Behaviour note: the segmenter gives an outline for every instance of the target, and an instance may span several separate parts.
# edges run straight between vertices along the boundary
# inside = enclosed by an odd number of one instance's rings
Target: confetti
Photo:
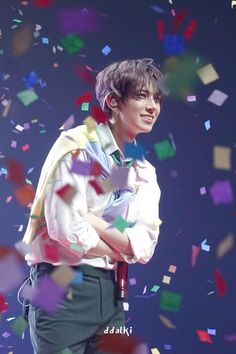
[[[111,51],[111,49],[107,44],[106,46],[102,48],[102,52],[104,55],[108,55]]]
[[[22,55],[27,52],[30,48],[32,44],[33,36],[33,29],[31,25],[24,25],[13,34],[11,41],[11,53],[13,57],[18,57]]]
[[[162,281],[164,283],[169,285],[171,280],[171,277],[166,275],[164,275]]]
[[[66,184],[55,192],[66,204],[70,204],[72,201],[72,200],[77,192],[76,188],[73,186],[69,184]]]
[[[214,275],[216,287],[217,293],[219,296],[223,296],[225,295],[227,291],[227,287],[221,272],[219,270],[215,270]]]
[[[210,83],[213,82],[219,78],[218,74],[217,73],[212,65],[213,64],[209,64],[197,70],[197,73],[199,77],[201,80],[205,85]]]
[[[213,162],[214,168],[228,170],[232,169],[231,168],[231,149],[227,147],[219,146],[214,146],[213,151]]]
[[[195,267],[196,265],[197,258],[200,251],[200,247],[198,246],[192,245],[192,252],[191,263],[192,267]]]
[[[214,90],[210,96],[209,95],[208,101],[218,106],[222,106],[224,102],[225,102],[228,97],[228,95],[219,90]]]
[[[211,345],[212,341],[208,333],[208,332],[201,330],[197,330],[196,332],[198,336],[198,337],[202,343],[203,342],[210,343]]]
[[[111,226],[117,229],[121,232],[123,232],[129,225],[129,223],[125,220],[121,217],[123,216],[117,216],[112,223]]]
[[[60,130],[69,130],[75,123],[75,119],[73,114],[68,117],[68,118],[59,129]]]
[[[170,328],[175,329],[176,327],[168,318],[162,315],[159,315],[159,317],[161,321],[166,327]]]
[[[210,250],[210,245],[208,245],[206,244],[207,240],[208,239],[206,239],[202,241],[201,244],[201,249],[207,252],[211,251]]]
[[[60,286],[51,279],[47,274],[40,278],[37,291],[35,294],[34,298],[32,300],[34,304],[49,313],[56,312],[59,303],[62,299],[66,292],[66,289]]]
[[[177,269],[177,266],[173,265],[170,265],[168,271],[172,273],[175,273]]]
[[[208,120],[204,123],[205,125],[205,129],[208,130],[212,127],[211,126],[210,120]]]
[[[169,158],[175,156],[176,152],[173,148],[169,140],[165,139],[166,140],[163,140],[154,144],[153,147],[158,159],[161,161]]]
[[[234,199],[233,196],[233,192],[231,184],[229,180],[225,180],[223,181],[216,181],[209,189],[211,197],[215,205],[221,204],[227,204],[232,203]]]
[[[73,54],[77,53],[80,49],[84,47],[85,44],[83,40],[78,35],[74,34],[68,34],[67,36],[63,37],[61,41],[63,46],[67,51],[69,54]]]
[[[91,102],[92,98],[92,94],[89,90],[89,92],[85,92],[84,94],[80,96],[75,99],[75,104],[77,105],[81,105],[83,103],[87,102]]]
[[[21,206],[27,206],[33,202],[35,195],[35,191],[34,187],[28,184],[24,184],[16,189],[15,193],[17,200]]]
[[[161,292],[160,301],[160,307],[162,310],[171,311],[179,311],[182,301],[182,295],[179,293],[171,292],[167,291],[163,291]]]
[[[234,244],[234,235],[232,234],[230,234],[227,236],[218,244],[216,254],[217,258],[221,258],[233,248]]]
[[[38,100],[38,95],[31,89],[26,89],[28,90],[24,90],[18,93],[17,92],[17,96],[23,104],[24,106],[28,106],[32,103]]]
[[[156,285],[154,285],[151,289],[150,291],[155,292],[155,293],[159,290],[160,286]]]

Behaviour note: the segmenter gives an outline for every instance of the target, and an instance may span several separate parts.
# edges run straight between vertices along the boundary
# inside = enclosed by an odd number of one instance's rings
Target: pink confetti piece
[[[7,197],[6,202],[6,203],[10,203],[13,197],[12,195],[11,195]]]
[[[30,147],[30,145],[29,144],[25,144],[25,145],[21,147],[22,151],[24,151],[24,152],[28,150]]]
[[[192,267],[195,267],[198,255],[200,251],[200,247],[198,246],[192,245],[192,254],[191,263]]]

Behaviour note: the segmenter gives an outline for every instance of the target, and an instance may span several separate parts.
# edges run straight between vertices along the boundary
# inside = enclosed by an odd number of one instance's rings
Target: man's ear
[[[116,96],[115,97],[114,93],[110,93],[112,94],[107,95],[106,99],[106,103],[108,107],[112,110],[115,110],[113,109],[118,107],[118,100]]]

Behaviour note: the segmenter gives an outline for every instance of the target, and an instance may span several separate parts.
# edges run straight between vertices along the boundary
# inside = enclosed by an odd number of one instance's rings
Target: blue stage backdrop
[[[97,72],[112,62],[128,58],[153,58],[165,75],[163,86],[166,96],[162,111],[152,133],[139,135],[137,141],[145,146],[148,160],[155,166],[161,191],[160,215],[162,222],[158,244],[154,256],[147,265],[136,264],[129,267],[129,291],[126,308],[126,326],[133,328],[133,334],[148,344],[149,353],[198,354],[236,354],[236,285],[235,228],[236,224],[235,191],[235,131],[235,68],[236,8],[235,1],[139,0],[80,0],[2,0],[0,6],[0,78],[1,84],[0,107],[0,276],[0,353],[32,354],[28,328],[21,321],[21,307],[16,298],[21,278],[28,276],[29,268],[23,263],[23,275],[18,274],[4,261],[9,253],[22,238],[27,224],[30,209],[20,204],[25,197],[20,195],[17,179],[21,177],[35,188],[43,162],[53,142],[60,134],[62,125],[71,117],[75,125],[81,124],[97,103],[94,94],[94,79]],[[19,162],[11,182],[7,176],[9,165],[12,160]],[[78,98],[88,92],[92,92],[92,100],[79,103]],[[25,172],[19,177],[21,166]]]

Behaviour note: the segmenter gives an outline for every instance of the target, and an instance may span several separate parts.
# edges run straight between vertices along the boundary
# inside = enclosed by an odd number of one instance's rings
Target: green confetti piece
[[[84,102],[83,104],[82,102],[81,109],[83,111],[89,111],[89,103],[88,102]]]
[[[117,229],[121,232],[123,232],[125,229],[126,228],[131,224],[126,221],[126,220],[121,217],[123,216],[119,216],[115,218],[111,225],[113,225],[111,226]]]
[[[163,291],[161,292],[160,301],[160,307],[162,310],[173,311],[179,311],[181,304],[182,300],[182,296],[180,293],[176,293],[167,291]]]
[[[80,49],[84,47],[84,41],[77,35],[73,34],[69,34],[61,39],[62,44],[64,48],[69,52],[67,53],[73,54],[77,53]]]
[[[70,249],[80,252],[84,252],[84,248],[81,246],[77,244],[73,243],[71,243],[69,247]]]
[[[4,52],[4,50],[2,49],[0,49],[0,54],[1,56]]]
[[[63,349],[63,350],[56,353],[57,354],[73,354],[71,350],[68,348],[67,348]]]
[[[24,332],[28,325],[27,321],[21,316],[17,317],[14,321],[11,326],[13,331],[18,335],[21,336],[23,332]]]
[[[20,23],[22,23],[22,20],[17,19],[13,19],[13,22]]]
[[[155,292],[157,292],[159,290],[160,286],[158,285],[154,285],[150,291]]]
[[[38,99],[38,97],[36,93],[32,90],[30,89],[26,89],[28,90],[24,90],[18,93],[17,92],[17,96],[24,105],[24,106],[28,106],[29,105]]]
[[[175,155],[176,153],[176,152],[173,148],[169,140],[166,139],[152,145],[154,146],[154,148],[155,152],[159,160],[161,161],[165,159],[169,158]]]

